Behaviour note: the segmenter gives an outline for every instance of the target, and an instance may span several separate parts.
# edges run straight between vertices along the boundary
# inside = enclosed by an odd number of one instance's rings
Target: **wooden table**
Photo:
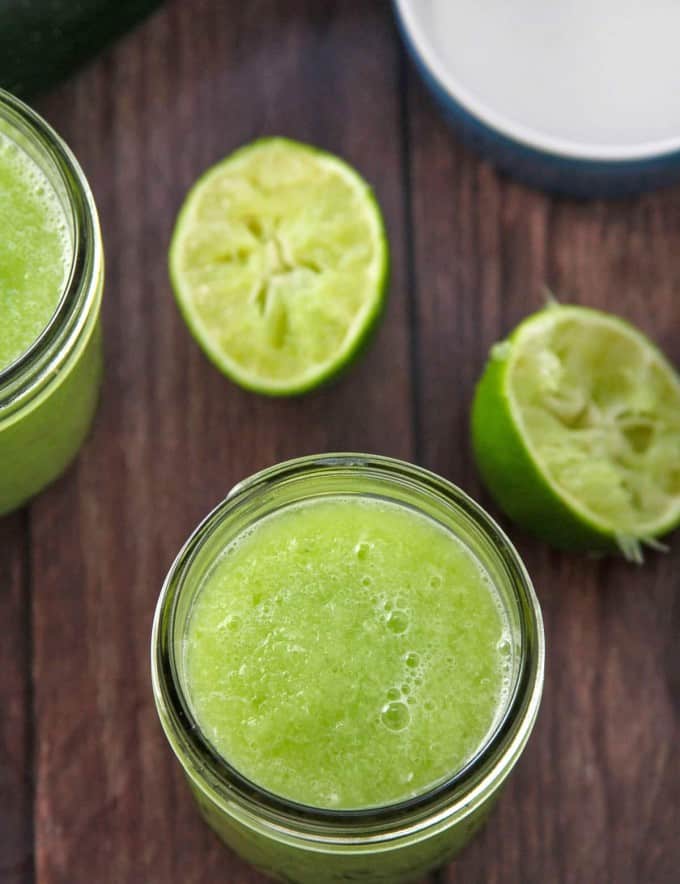
[[[473,386],[490,345],[542,302],[544,284],[567,299],[619,311],[651,334],[677,362],[680,357],[680,188],[618,203],[581,203],[550,198],[509,181],[460,145],[439,116],[403,55],[386,2],[223,2],[176,0],[37,106],[68,140],[89,176],[101,214],[108,262],[105,307],[106,380],[96,426],[75,467],[28,508],[0,521],[0,882],[51,884],[255,884],[263,879],[220,845],[200,820],[157,722],[149,684],[148,647],[152,613],[165,570],[188,532],[237,480],[273,462],[309,452],[351,450],[385,453],[418,462],[452,479],[499,515],[480,485],[468,444],[468,415]],[[548,647],[546,690],[536,731],[489,825],[455,863],[431,879],[452,884],[677,883],[680,863],[680,536],[671,554],[650,554],[644,566],[558,554],[507,525],[529,568],[544,610]],[[270,401],[242,392],[219,375],[199,352],[173,304],[166,272],[166,252],[173,219],[187,187],[204,168],[250,138],[279,132],[345,155],[373,183],[387,218],[394,261],[389,309],[375,344],[337,386],[296,401]]]

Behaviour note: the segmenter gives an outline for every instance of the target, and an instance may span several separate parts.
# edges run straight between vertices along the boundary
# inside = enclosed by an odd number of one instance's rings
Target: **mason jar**
[[[421,468],[392,459],[370,455],[341,454],[304,457],[272,467],[239,484],[195,530],[172,565],[161,592],[155,616],[151,644],[153,690],[160,721],[202,813],[219,837],[256,868],[276,879],[297,884],[334,884],[338,882],[404,882],[414,880],[453,857],[480,828],[527,742],[537,715],[543,683],[544,639],[540,607],[525,568],[506,535],[476,502],[449,482]],[[205,576],[228,545],[259,520],[283,508],[324,498],[352,496],[392,502],[418,511],[452,532],[470,551],[486,571],[506,609],[514,652],[509,692],[492,731],[470,761],[428,792],[390,806],[351,810],[329,810],[299,804],[268,792],[243,776],[214,750],[192,713],[182,649],[189,617]]]
[[[28,348],[0,372],[0,515],[18,507],[60,475],[78,451],[90,427],[96,407],[102,372],[102,348],[99,318],[103,281],[103,250],[96,208],[86,179],[71,151],[49,125],[25,104],[5,91],[0,90],[0,133],[28,156],[44,175],[62,206],[72,245],[69,271],[55,310],[44,329]]]

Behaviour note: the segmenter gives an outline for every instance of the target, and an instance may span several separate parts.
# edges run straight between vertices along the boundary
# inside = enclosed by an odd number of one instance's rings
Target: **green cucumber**
[[[160,0],[0,0],[0,87],[22,97],[31,97],[50,87],[97,54],[100,50],[135,24],[159,4]]]

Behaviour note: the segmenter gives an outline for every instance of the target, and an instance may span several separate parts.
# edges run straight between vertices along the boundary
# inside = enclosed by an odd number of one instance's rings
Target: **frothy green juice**
[[[316,807],[346,809],[386,805],[420,794],[459,771],[482,747],[505,709],[513,658],[509,623],[501,599],[481,565],[459,538],[429,518],[405,506],[376,499],[338,496],[286,507],[262,519],[229,545],[208,573],[194,603],[184,642],[184,674],[194,715],[206,738],[229,764],[256,784],[281,796]]]
[[[0,370],[7,367],[26,351],[47,326],[61,298],[69,270],[73,249],[66,217],[59,199],[48,179],[28,154],[0,132],[0,291]]]
[[[10,96],[0,95],[0,373],[0,516],[19,507],[59,476],[73,459],[88,432],[95,411],[102,369],[102,349],[98,319],[103,279],[101,244],[96,216],[78,169],[73,165],[71,177],[63,172],[71,163],[57,137]],[[78,239],[81,259],[70,290],[66,295]],[[36,343],[54,317],[54,329],[43,346]],[[62,299],[68,297],[68,305],[59,317],[55,314]],[[35,344],[34,358],[16,363]],[[80,204],[82,218],[74,209]]]

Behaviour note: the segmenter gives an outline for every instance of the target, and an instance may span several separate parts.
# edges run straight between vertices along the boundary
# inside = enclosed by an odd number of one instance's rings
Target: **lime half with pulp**
[[[659,350],[640,331],[616,316],[591,309],[554,304],[522,321],[507,340],[494,346],[475,395],[472,412],[473,449],[484,481],[503,510],[521,526],[559,547],[589,550],[619,550],[629,559],[641,561],[642,544],[659,546],[655,539],[680,524],[680,378]]]
[[[268,395],[293,395],[303,393],[332,378],[353,359],[379,318],[385,297],[388,268],[388,248],[383,220],[372,191],[356,171],[335,156],[285,138],[265,138],[241,148],[205,173],[191,189],[179,214],[170,247],[170,273],[178,304],[196,340],[216,366],[242,387]]]

